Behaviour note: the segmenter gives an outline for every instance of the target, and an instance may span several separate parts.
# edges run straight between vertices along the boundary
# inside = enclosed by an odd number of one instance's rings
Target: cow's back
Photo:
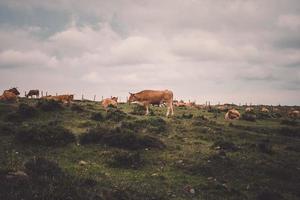
[[[156,90],[145,90],[135,94],[139,101],[146,101],[150,103],[154,103],[166,101],[166,102],[173,101],[173,92],[169,90],[160,91]]]

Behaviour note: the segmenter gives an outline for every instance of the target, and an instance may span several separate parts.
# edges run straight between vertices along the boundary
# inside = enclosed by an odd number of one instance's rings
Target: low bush
[[[127,114],[120,110],[115,108],[109,108],[108,110],[105,118],[108,120],[113,120],[111,121],[119,122],[127,117]]]
[[[146,135],[141,135],[137,134],[131,130],[122,128],[117,128],[113,129],[104,127],[96,127],[98,128],[91,129],[86,133],[80,136],[80,143],[83,144],[94,143],[98,143],[120,148],[129,149],[140,149],[150,147],[157,148],[161,149],[165,147],[164,143],[158,139],[157,138]]]
[[[17,111],[21,116],[25,118],[25,117],[28,118],[35,116],[37,113],[37,112],[36,108],[27,104],[23,103],[21,103],[18,108],[18,111]]]
[[[30,124],[30,126],[25,126],[21,128],[16,132],[15,139],[19,142],[23,143],[24,144],[31,144],[38,145],[51,146],[64,145],[75,141],[75,137],[70,131],[55,123],[54,124],[50,123],[48,124]]]
[[[83,106],[80,105],[76,103],[73,103],[71,106],[71,110],[75,112],[79,112],[77,113],[84,112],[85,111]]]
[[[257,145],[259,151],[263,153],[271,154],[273,152],[272,149],[272,145],[269,139],[264,139],[260,141],[259,141]]]
[[[296,120],[292,119],[282,119],[280,123],[284,125],[294,126],[298,125],[298,122]]]
[[[193,114],[189,113],[190,114],[183,113],[181,117],[181,118],[186,119],[192,119],[193,118]]]
[[[131,112],[130,113],[130,114],[137,115],[144,115],[146,114],[146,110],[145,107],[137,104],[135,105],[134,105]],[[149,115],[152,115],[153,117],[154,113],[153,110],[150,108],[149,109]]]
[[[1,122],[0,120],[0,135],[11,135],[15,134],[16,129],[14,124],[13,123],[5,122]]]
[[[143,166],[144,165],[144,161],[141,156],[139,152],[130,152],[122,150],[118,150],[118,151],[113,152],[112,156],[111,154],[107,162],[107,164],[112,167],[123,168],[128,168],[137,169]]]
[[[103,115],[101,115],[103,114],[99,112],[97,113],[92,113],[91,115],[91,119],[95,121],[103,121],[105,119]]]
[[[52,176],[57,177],[62,175],[63,174],[62,170],[56,162],[48,160],[42,157],[39,157],[31,159],[24,164],[25,170],[26,173],[31,176]]]
[[[37,104],[37,108],[39,108],[44,111],[53,111],[62,109],[63,107],[61,102],[53,100],[40,100]]]
[[[241,117],[242,120],[250,121],[255,122],[257,117],[256,116],[255,114],[247,113],[243,113]]]
[[[212,146],[213,148],[217,148],[221,150],[230,151],[237,151],[239,149],[233,142],[225,140],[217,140]]]

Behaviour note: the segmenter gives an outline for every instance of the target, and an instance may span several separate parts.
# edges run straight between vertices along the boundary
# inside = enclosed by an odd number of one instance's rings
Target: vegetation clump
[[[242,120],[250,121],[255,122],[257,117],[255,114],[251,113],[243,113],[241,117]]]
[[[105,119],[107,120],[111,120],[116,122],[120,122],[121,121],[127,117],[127,114],[120,110],[115,108],[109,108],[106,115]]]
[[[37,108],[38,108],[44,111],[54,111],[59,110],[63,108],[62,105],[62,103],[58,101],[56,101],[52,99],[50,100],[40,100],[37,104]]]
[[[80,139],[81,144],[97,143],[104,144],[110,146],[133,150],[137,149],[148,148],[153,147],[151,148],[156,148],[161,149],[165,147],[164,143],[158,139],[152,136],[136,134],[134,131],[127,129],[121,128],[117,128],[113,129],[99,126],[101,127],[98,127],[90,130],[86,133],[81,136]]]
[[[105,119],[103,115],[101,114],[103,113],[98,112],[96,113],[92,113],[91,115],[91,119],[95,121],[103,121]]]
[[[64,145],[70,143],[75,142],[75,137],[70,131],[55,123],[44,124],[36,123],[37,124],[32,124],[29,126],[24,126],[17,131],[15,137],[16,141],[17,141],[24,144],[29,144],[47,146],[53,146]]]
[[[131,152],[122,150],[118,150],[113,153],[108,160],[107,163],[109,166],[119,168],[128,168],[137,169],[143,166],[144,165],[144,161],[142,158],[140,153],[138,152]]]

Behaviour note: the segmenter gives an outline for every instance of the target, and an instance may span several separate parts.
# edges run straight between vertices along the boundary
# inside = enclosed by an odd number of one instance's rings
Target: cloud
[[[300,3],[296,0],[276,1],[271,4],[267,1],[223,1],[213,2],[206,0],[197,1],[189,0],[144,1],[126,0],[99,1],[93,0],[87,2],[63,0],[55,3],[51,1],[26,0],[21,1],[12,0],[8,1],[0,1],[1,8],[0,31],[0,86],[4,88],[14,83],[27,88],[39,85],[54,91],[71,91],[91,95],[127,95],[127,91],[136,91],[144,89],[172,89],[178,98],[193,98],[203,101],[210,99],[217,101],[248,101],[263,103],[273,103],[277,93],[285,94],[280,96],[282,102],[291,103],[300,101],[298,82],[300,65],[299,18]],[[13,75],[19,79],[7,79]]]

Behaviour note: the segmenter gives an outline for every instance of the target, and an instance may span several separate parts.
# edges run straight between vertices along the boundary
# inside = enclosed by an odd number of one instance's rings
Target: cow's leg
[[[146,114],[144,115],[148,115],[149,113],[149,104],[145,104],[146,110]]]
[[[167,118],[169,115],[170,110],[170,106],[168,104],[166,116]]]
[[[174,113],[173,102],[172,104],[171,102],[171,114],[173,117]]]

